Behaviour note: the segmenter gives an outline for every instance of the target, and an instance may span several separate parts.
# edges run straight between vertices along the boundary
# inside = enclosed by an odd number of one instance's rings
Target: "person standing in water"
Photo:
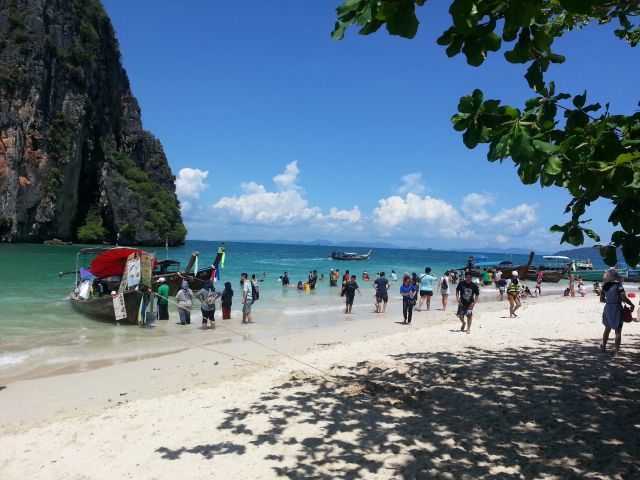
[[[248,278],[248,273],[241,273],[240,283],[242,288],[243,293],[242,304],[243,305],[242,310],[243,317],[242,318],[242,323],[252,323],[251,307],[253,302],[252,285]]]
[[[197,292],[195,296],[201,301],[202,325],[202,329],[207,330],[207,322],[209,321],[212,329],[215,328],[215,301],[219,295],[216,291],[211,280],[207,280],[204,284],[203,288]]]
[[[286,287],[289,285],[290,281],[288,276],[288,272],[285,271],[283,276],[282,277],[282,286]]]
[[[234,293],[232,289],[232,286],[230,282],[226,282],[225,287],[221,295],[222,319],[230,319],[231,317],[232,298]]]
[[[169,295],[170,291],[169,287],[166,283],[166,279],[162,276],[158,281],[161,285],[157,288],[158,308],[158,320],[169,320],[169,312],[168,308],[169,300]]]
[[[467,334],[470,333],[470,329],[472,321],[473,309],[479,298],[480,291],[478,285],[472,281],[472,272],[468,271],[465,274],[465,279],[458,284],[456,290],[456,298],[458,302],[457,316],[460,320],[462,324],[461,331],[465,331],[465,325]],[[466,318],[466,326],[465,323],[465,316]]]
[[[375,298],[376,296],[376,313],[385,313],[388,300],[388,290],[390,286],[389,281],[385,277],[385,272],[380,272],[378,278],[374,280],[373,285],[376,291]]]
[[[181,288],[176,295],[176,299],[178,306],[179,316],[181,325],[190,324],[190,315],[192,307],[193,292],[189,287],[188,281],[184,280],[182,284]]]
[[[400,287],[400,293],[402,297],[403,303],[403,317],[404,319],[403,324],[410,324],[412,319],[412,315],[413,309],[416,303],[416,296],[417,290],[409,275],[405,274],[402,284]]]
[[[345,314],[351,314],[356,291],[361,295],[362,295],[357,284],[355,275],[352,275],[349,282],[344,286],[346,301]]]

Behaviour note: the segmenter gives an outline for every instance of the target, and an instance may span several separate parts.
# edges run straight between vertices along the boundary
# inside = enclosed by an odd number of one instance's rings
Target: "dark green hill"
[[[0,0],[0,240],[7,242],[34,242],[52,238],[87,242],[104,241],[113,242],[119,232],[123,244],[163,244],[167,236],[170,244],[183,243],[186,234],[175,193],[175,181],[160,143],[153,135],[142,128],[140,108],[130,89],[128,77],[121,64],[118,44],[110,21],[99,0]]]

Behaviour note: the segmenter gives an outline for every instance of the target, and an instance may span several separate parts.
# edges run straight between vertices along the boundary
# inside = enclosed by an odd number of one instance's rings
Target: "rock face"
[[[79,242],[114,241],[119,233],[121,243],[150,245],[183,243],[186,232],[175,193],[175,180],[159,141],[142,127],[139,105],[131,92],[127,75],[121,65],[119,49],[111,23],[99,0],[0,0],[0,240],[6,242],[38,242],[52,237]]]

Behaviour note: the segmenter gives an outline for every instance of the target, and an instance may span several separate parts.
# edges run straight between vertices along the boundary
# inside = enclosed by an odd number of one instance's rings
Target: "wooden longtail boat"
[[[524,279],[526,278],[535,254],[535,252],[531,251],[529,257],[527,264],[515,265],[510,262],[502,262],[496,265],[486,267],[486,271],[501,271],[503,278],[510,278],[513,271],[517,271],[519,278]],[[472,267],[470,271],[474,277],[480,277],[485,269],[482,268]],[[469,270],[467,266],[459,270],[464,271]]]
[[[115,315],[112,297],[110,292],[118,290],[126,265],[126,258],[133,252],[140,254],[145,253],[141,250],[123,247],[113,248],[91,248],[80,250],[77,254],[76,271],[64,273],[74,273],[76,277],[75,287],[69,296],[73,308],[82,313],[93,318],[111,321],[115,321]],[[224,255],[224,246],[219,249],[213,265],[194,274],[190,273],[199,253],[194,251],[184,272],[170,271],[170,267],[179,266],[179,262],[172,260],[157,262],[153,271],[151,289],[155,292],[160,284],[159,279],[163,277],[170,290],[170,296],[174,296],[181,287],[183,280],[187,280],[192,290],[200,290],[206,281],[212,278],[214,268],[218,267]],[[141,285],[139,289],[127,290],[123,292],[126,315],[122,322],[133,324],[138,324],[138,313],[143,296],[147,294],[147,301],[150,297],[149,287]],[[95,292],[84,299],[79,293],[83,273],[91,275],[92,281],[101,288],[103,292]],[[91,263],[89,270],[79,269],[79,255],[97,255]]]
[[[551,283],[558,283],[565,275],[565,271],[555,270],[542,270],[543,277],[541,281]],[[526,280],[537,281],[537,277],[538,271],[534,269],[530,269],[526,277]]]

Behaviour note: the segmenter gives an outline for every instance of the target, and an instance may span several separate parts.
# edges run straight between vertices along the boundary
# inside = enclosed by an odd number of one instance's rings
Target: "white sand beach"
[[[416,312],[412,326],[399,325],[399,302],[394,302],[387,314],[357,313],[339,325],[269,340],[265,344],[299,359],[304,365],[250,341],[207,344],[204,348],[190,348],[176,353],[75,373],[18,381],[1,391],[0,479],[229,478],[603,478],[640,478],[640,371],[640,323],[625,324],[621,358],[599,352],[602,307],[595,295],[572,299],[555,296],[526,300],[517,319],[509,319],[507,302],[479,304],[470,335],[464,334],[452,311]],[[261,364],[247,365],[241,358]]]

